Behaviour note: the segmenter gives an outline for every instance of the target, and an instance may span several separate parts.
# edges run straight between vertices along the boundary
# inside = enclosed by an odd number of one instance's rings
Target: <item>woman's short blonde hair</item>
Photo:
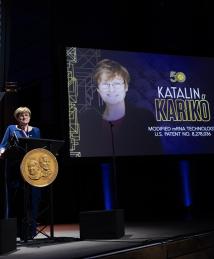
[[[31,118],[31,112],[29,108],[27,107],[21,107],[17,108],[14,112],[14,115],[15,119],[18,119],[19,115],[23,113],[28,113]]]
[[[126,68],[116,61],[108,59],[104,59],[100,61],[99,61],[96,66],[95,68],[94,75],[94,79],[97,84],[99,84],[101,79],[101,75],[104,73],[106,73],[108,74],[108,78],[111,79],[115,77],[116,76],[121,76],[124,81],[125,85],[125,88],[128,89],[128,85],[130,80],[130,76],[128,71]]]

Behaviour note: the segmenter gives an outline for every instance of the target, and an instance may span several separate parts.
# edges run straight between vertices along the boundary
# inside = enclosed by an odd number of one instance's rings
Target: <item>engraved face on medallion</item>
[[[37,180],[41,178],[41,169],[37,160],[33,159],[29,159],[28,163],[27,161],[28,177],[32,180]]]
[[[51,163],[51,161],[47,155],[45,155],[47,154],[43,155],[40,157],[39,158],[39,164],[42,169],[42,173],[44,177],[46,177],[50,175],[51,174],[52,174],[50,167]]]

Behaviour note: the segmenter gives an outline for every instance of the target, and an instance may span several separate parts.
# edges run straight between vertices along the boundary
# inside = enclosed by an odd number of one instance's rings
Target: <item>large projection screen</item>
[[[214,95],[214,58],[204,57],[183,56],[163,54],[86,48],[66,47],[68,105],[70,149],[70,157],[106,157],[114,155],[121,156],[162,155],[214,154],[214,125],[213,121]],[[106,59],[116,62],[128,71],[129,77],[128,86],[121,76],[116,73],[116,80],[112,77],[97,82],[94,74],[98,63]],[[107,105],[100,92],[100,87],[106,87],[105,91],[106,97],[116,100],[119,96],[117,87],[118,81],[122,85],[127,86],[126,90],[122,118],[116,117],[112,119],[105,119],[105,114]],[[108,108],[114,108],[116,104],[112,103]]]

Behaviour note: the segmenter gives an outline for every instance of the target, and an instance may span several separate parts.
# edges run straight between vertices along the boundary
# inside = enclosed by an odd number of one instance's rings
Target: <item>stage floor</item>
[[[24,258],[28,259],[49,258],[53,259],[56,258],[113,258],[155,258],[152,254],[154,254],[156,249],[159,256],[156,258],[176,258],[176,256],[169,256],[169,252],[171,247],[171,254],[177,254],[175,247],[172,253],[172,245],[174,245],[181,254],[181,242],[185,243],[185,254],[189,250],[192,255],[194,252],[200,253],[200,258],[210,258],[214,258],[213,254],[214,252],[214,220],[204,219],[204,220],[179,221],[143,222],[127,222],[125,225],[125,235],[121,238],[117,239],[93,240],[80,240],[79,224],[63,224],[54,226],[54,241],[48,238],[42,234],[38,234],[33,240],[26,243],[20,242],[17,238],[17,248],[16,250],[6,254],[0,255],[0,258]],[[200,247],[199,252],[195,241],[200,241]],[[45,230],[46,234],[50,235],[48,226]],[[147,250],[147,257],[143,256],[143,251]],[[191,247],[187,248],[190,241],[191,239]],[[189,258],[199,258],[198,256],[188,257]],[[203,249],[204,247],[209,249],[209,251]],[[203,257],[203,253],[206,253],[206,257]],[[162,252],[158,251],[158,246]],[[150,248],[150,252],[148,254],[148,248]],[[207,257],[208,254],[213,257]],[[181,258],[188,258],[186,257],[178,257]]]

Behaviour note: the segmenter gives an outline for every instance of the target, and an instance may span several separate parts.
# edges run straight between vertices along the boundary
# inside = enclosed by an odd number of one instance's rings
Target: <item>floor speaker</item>
[[[8,219],[0,219],[0,254],[2,254],[7,253],[11,251],[16,250],[16,243],[17,229],[17,225],[16,218],[10,218]]]
[[[115,210],[110,210],[92,211],[80,212],[80,238],[83,239],[112,239],[119,238],[123,236],[124,236],[125,231],[124,222],[124,214],[123,210],[119,209]]]

